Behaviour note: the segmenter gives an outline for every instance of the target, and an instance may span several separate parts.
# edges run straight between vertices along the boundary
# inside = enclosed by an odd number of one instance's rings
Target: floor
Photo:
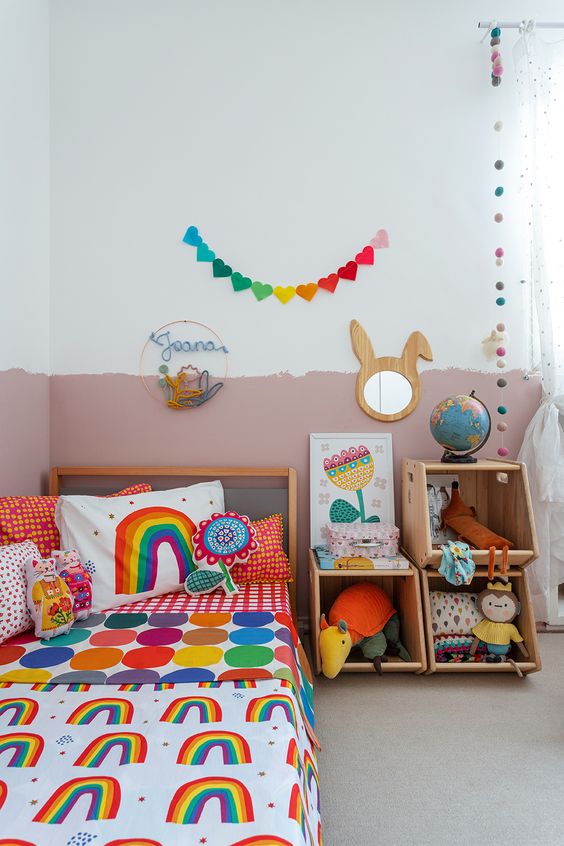
[[[510,675],[413,676],[394,674],[380,678],[370,674],[343,674],[331,681],[320,678],[316,685],[316,731],[323,748],[319,756],[325,846],[441,846],[446,843],[461,846],[532,846],[539,844],[564,844],[564,637],[561,633],[540,635],[543,670],[522,680]]]

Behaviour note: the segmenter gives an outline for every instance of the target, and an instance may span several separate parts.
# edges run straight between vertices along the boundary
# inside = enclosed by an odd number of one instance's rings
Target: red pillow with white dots
[[[290,564],[283,547],[283,518],[281,514],[274,514],[262,520],[251,522],[256,531],[256,539],[259,544],[259,548],[256,553],[251,554],[246,562],[233,564],[230,570],[231,577],[239,585],[253,583],[290,582],[293,580]]]
[[[0,547],[5,545],[19,543],[26,540],[32,541],[37,547],[41,557],[49,557],[52,550],[60,548],[60,537],[55,521],[55,509],[58,496],[12,496],[0,498]],[[112,494],[108,498],[151,492],[153,488],[147,483],[139,483]]]

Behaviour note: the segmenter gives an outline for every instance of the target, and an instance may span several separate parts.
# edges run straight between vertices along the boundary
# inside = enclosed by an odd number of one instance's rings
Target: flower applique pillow
[[[63,547],[77,549],[84,567],[92,579],[92,611],[96,612],[134,601],[180,590],[188,574],[196,568],[194,557],[194,536],[201,521],[224,509],[224,495],[221,483],[216,481],[196,484],[188,487],[106,499],[88,496],[61,496],[57,504],[55,516]]]
[[[33,556],[37,558],[41,557],[39,550],[33,542],[29,541],[4,546],[0,546],[0,645],[12,637],[26,631],[32,627],[32,619],[27,606],[27,595],[25,566],[27,559]]]
[[[35,623],[35,636],[45,639],[67,633],[74,621],[72,596],[70,590],[64,580],[56,573],[56,562],[54,558],[36,558],[32,556],[26,562],[27,598],[29,611]]]
[[[198,531],[194,536],[194,559],[200,565],[198,569],[189,574],[185,582],[185,589],[188,594],[195,596],[211,592],[220,585],[226,594],[238,594],[238,588],[232,579],[228,569],[237,561],[246,561],[252,553],[257,551],[259,547],[256,530],[247,516],[232,511],[224,513],[213,513],[209,519],[200,522]]]

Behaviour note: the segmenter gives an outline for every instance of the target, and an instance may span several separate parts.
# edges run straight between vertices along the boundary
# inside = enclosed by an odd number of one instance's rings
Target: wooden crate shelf
[[[514,622],[523,637],[530,656],[529,660],[515,660],[524,675],[540,670],[541,664],[533,610],[530,597],[526,567],[538,557],[538,546],[525,464],[518,462],[486,459],[473,464],[448,464],[437,461],[402,459],[402,547],[405,554],[420,567],[422,601],[424,613],[427,650],[428,672],[516,672],[510,663],[436,663],[434,656],[434,644],[429,593],[434,590],[478,593],[486,587],[489,550],[471,550],[476,569],[471,585],[456,589],[437,572],[443,555],[440,546],[432,546],[427,489],[427,476],[456,475],[459,480],[461,497],[466,504],[475,508],[477,520],[492,530],[514,542],[514,548],[509,551],[507,575],[521,604],[521,612]],[[496,555],[496,577],[499,572],[502,554],[500,550]]]
[[[309,550],[310,626],[314,670],[318,675],[321,671],[321,659],[319,648],[320,617],[322,613],[327,613],[336,598],[345,588],[359,580],[372,581],[388,593],[400,617],[401,625],[401,638],[412,659],[409,663],[398,658],[389,656],[383,659],[382,668],[384,673],[400,672],[423,673],[427,667],[424,626],[419,577],[417,569],[411,564],[409,570],[337,570],[321,570],[314,550]],[[375,672],[373,665],[363,657],[359,650],[353,650],[340,672]]]

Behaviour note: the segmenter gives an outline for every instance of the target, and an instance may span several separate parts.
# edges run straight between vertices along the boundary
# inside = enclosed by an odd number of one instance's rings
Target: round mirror
[[[370,377],[364,387],[364,399],[368,406],[378,413],[391,415],[399,413],[411,402],[413,392],[411,384],[405,376],[395,371],[382,371]]]

